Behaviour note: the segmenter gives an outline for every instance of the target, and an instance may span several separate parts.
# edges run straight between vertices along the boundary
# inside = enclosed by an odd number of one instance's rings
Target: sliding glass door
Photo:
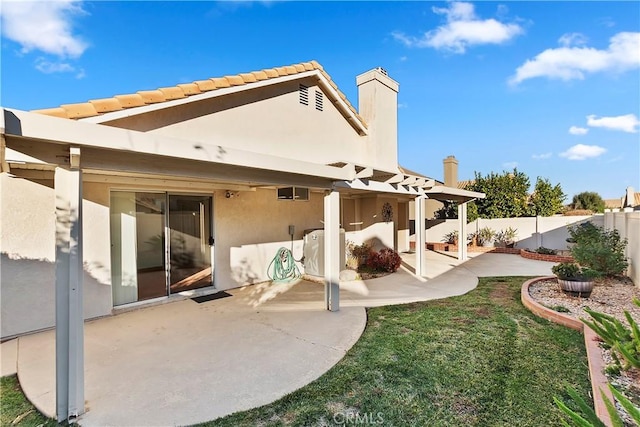
[[[211,229],[211,197],[201,196],[169,195],[169,218],[170,248],[170,292],[174,293],[203,287],[211,285],[212,272],[211,247],[213,245]]]
[[[113,303],[119,305],[155,298],[212,285],[213,272],[212,267],[213,241],[212,226],[212,196],[174,195],[163,193],[118,191],[111,194],[111,248]]]

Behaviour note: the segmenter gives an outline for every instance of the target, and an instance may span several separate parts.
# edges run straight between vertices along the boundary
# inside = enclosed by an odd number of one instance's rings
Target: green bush
[[[453,244],[457,244],[459,231],[455,230],[445,234],[441,240],[445,243]]]
[[[565,280],[588,281],[598,276],[598,273],[588,268],[584,268],[575,263],[569,262],[563,262],[553,266],[551,269],[554,274],[560,279]]]
[[[539,254],[552,255],[556,255],[557,253],[557,251],[556,250],[543,247],[540,247],[536,249],[535,252]]]
[[[595,271],[598,276],[614,276],[623,274],[628,265],[624,252],[627,243],[627,239],[622,239],[617,230],[605,230],[601,227],[599,227],[590,222],[587,222],[567,228],[571,237],[566,240],[574,245],[571,249],[571,253],[576,262],[581,265]]]

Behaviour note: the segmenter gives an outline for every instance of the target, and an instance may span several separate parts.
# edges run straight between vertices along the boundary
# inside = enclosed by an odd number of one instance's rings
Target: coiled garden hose
[[[268,267],[267,274],[270,279],[274,281],[290,281],[300,278],[301,274],[295,262],[292,252],[288,248],[281,247],[271,262]]]

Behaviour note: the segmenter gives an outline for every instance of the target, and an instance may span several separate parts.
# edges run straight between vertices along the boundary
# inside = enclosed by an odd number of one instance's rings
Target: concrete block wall
[[[582,222],[590,221],[599,226],[604,226],[604,218],[602,214],[588,216],[564,216],[542,217],[531,217],[488,219],[479,219],[468,224],[467,228],[469,233],[475,232],[482,228],[487,227],[491,228],[497,232],[510,227],[517,229],[516,247],[523,248],[535,249],[541,246],[552,249],[567,250],[567,244],[566,240],[569,236],[567,227]],[[427,220],[427,242],[441,242],[445,234],[457,229],[458,219],[444,220]]]
[[[605,228],[610,229],[616,229],[622,237],[627,239],[628,243],[625,254],[629,262],[629,267],[627,273],[636,286],[640,286],[640,211],[633,211],[629,212],[605,212],[604,217]]]

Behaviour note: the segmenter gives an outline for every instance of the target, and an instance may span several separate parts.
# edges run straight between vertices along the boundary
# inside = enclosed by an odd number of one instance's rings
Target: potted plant
[[[458,241],[458,234],[459,234],[457,230],[454,230],[444,235],[442,241],[449,244],[457,245]]]
[[[483,227],[478,231],[477,236],[478,243],[484,247],[488,247],[492,246],[494,237],[495,237],[496,233],[494,230],[488,227]]]
[[[588,298],[593,290],[594,283],[593,279],[598,275],[596,271],[582,267],[576,263],[564,262],[553,266],[552,271],[556,276],[561,289],[568,294],[580,297]]]
[[[496,241],[500,243],[500,245],[509,248],[513,248],[515,245],[515,239],[517,236],[517,229],[512,228],[511,226],[506,229],[502,230],[496,234]]]

